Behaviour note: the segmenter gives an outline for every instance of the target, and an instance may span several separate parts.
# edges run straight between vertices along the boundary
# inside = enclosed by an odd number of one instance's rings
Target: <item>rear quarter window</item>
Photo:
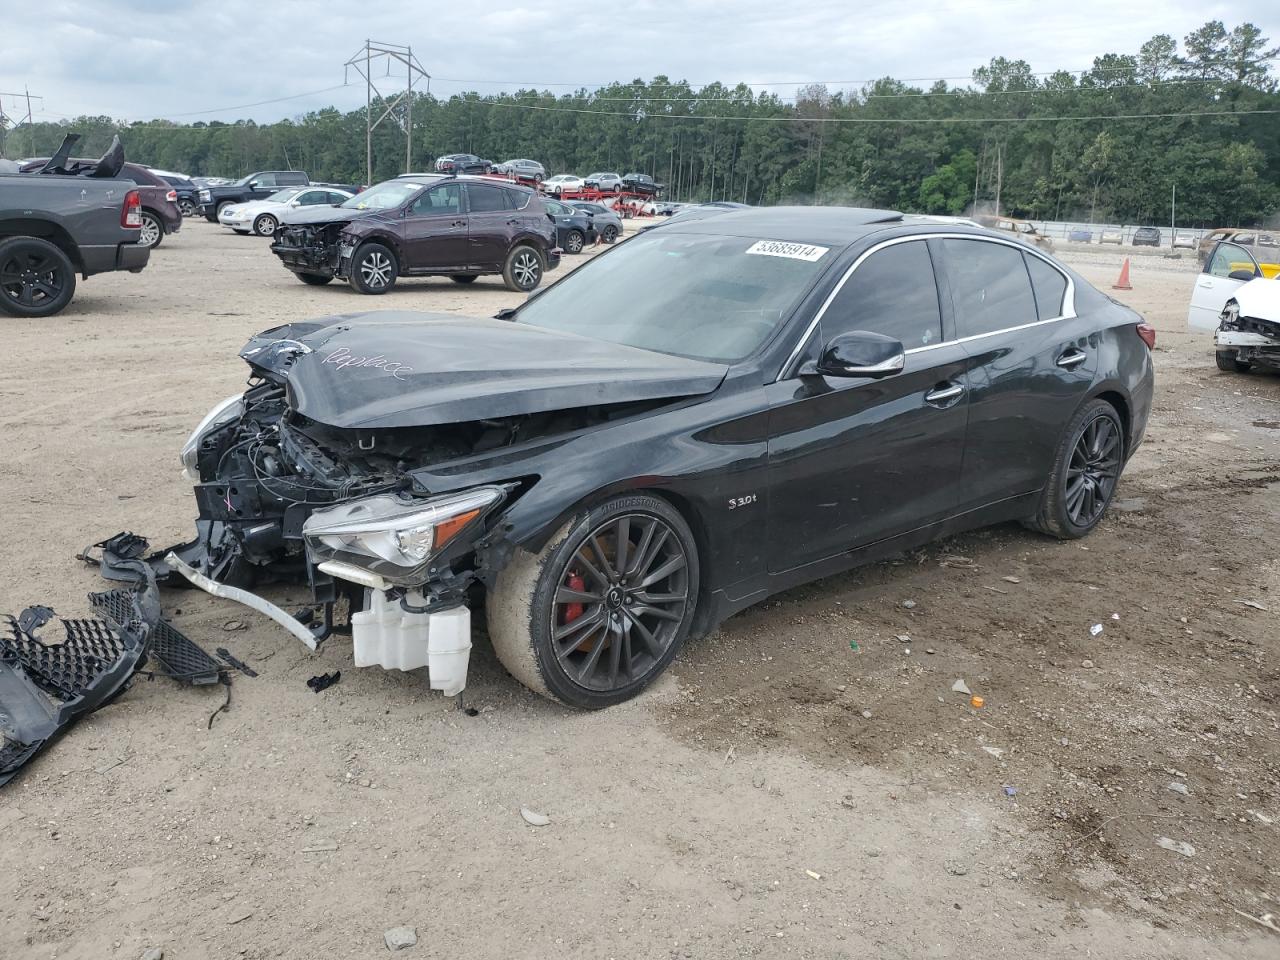
[[[1066,277],[1059,271],[1040,258],[1028,253],[1023,254],[1031,278],[1039,319],[1044,320],[1060,317],[1064,312],[1064,303],[1067,287]]]

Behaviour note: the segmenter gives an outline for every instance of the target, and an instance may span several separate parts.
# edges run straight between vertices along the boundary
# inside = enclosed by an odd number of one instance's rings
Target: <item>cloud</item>
[[[1133,52],[1156,32],[1180,37],[1215,16],[1233,27],[1244,13],[1236,6],[1175,0],[1126,4],[1120,16],[1114,3],[1089,0],[1054,6],[1013,0],[937,0],[929,5],[877,0],[856,5],[828,0],[789,5],[770,0],[642,0],[620,5],[515,5],[432,4],[385,0],[379,4],[327,5],[312,0],[189,2],[153,0],[54,0],[11,5],[0,38],[0,90],[30,89],[41,96],[48,115],[104,114],[127,119],[280,119],[330,104],[349,111],[364,102],[364,84],[352,73],[350,87],[277,103],[195,116],[191,113],[280,98],[342,84],[344,63],[367,38],[412,45],[438,94],[556,84],[555,91],[659,75],[704,82],[854,81],[880,77],[964,77],[994,56],[1026,59],[1036,71],[1087,68],[1097,54]],[[1280,36],[1280,10],[1254,8],[1252,20],[1276,41]],[[795,84],[768,87],[784,96],[794,93]]]

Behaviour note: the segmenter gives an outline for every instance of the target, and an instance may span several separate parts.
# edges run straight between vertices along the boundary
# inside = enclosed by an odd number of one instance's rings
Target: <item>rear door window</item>
[[[947,257],[947,271],[956,316],[957,334],[960,338],[979,336],[1037,321],[1039,317],[1029,275],[1020,250],[1008,244],[966,239],[946,239],[941,241]]]
[[[890,245],[873,253],[854,270],[823,313],[821,327],[824,343],[839,334],[852,331],[866,331],[886,335],[901,342],[906,349],[918,348],[942,341],[942,323],[932,262],[926,243],[920,240]]]
[[[506,191],[499,187],[485,184],[473,184],[467,185],[470,213],[481,213],[502,212],[508,209],[504,195]]]
[[[1037,256],[1024,252],[1025,261],[1031,278],[1039,319],[1046,320],[1061,317],[1064,313],[1064,303],[1067,286],[1067,279],[1061,272]]]

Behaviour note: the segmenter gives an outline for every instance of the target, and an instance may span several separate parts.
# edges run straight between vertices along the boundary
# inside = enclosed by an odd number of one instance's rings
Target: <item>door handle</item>
[[[1079,350],[1072,348],[1065,352],[1057,358],[1056,365],[1064,369],[1071,370],[1083,363],[1087,358],[1086,354]]]
[[[964,391],[964,386],[958,383],[945,383],[939,385],[924,395],[924,399],[926,403],[937,405],[944,405],[962,395]]]
[[[463,227],[467,226],[467,220],[460,220],[452,222],[451,227]]]

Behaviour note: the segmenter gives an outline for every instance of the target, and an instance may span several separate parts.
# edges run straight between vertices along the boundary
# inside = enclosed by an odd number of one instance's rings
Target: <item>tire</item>
[[[11,237],[0,242],[0,311],[16,317],[39,318],[51,316],[61,311],[73,299],[76,283],[75,268],[68,256],[57,246],[45,240],[32,237]]]
[[[472,275],[451,275],[450,279],[455,283],[464,284],[469,284],[478,279],[478,275],[470,274]]]
[[[253,231],[255,235],[269,237],[273,236],[278,226],[278,222],[276,218],[269,214],[263,214],[254,219],[253,226]]]
[[[196,204],[192,200],[184,198],[178,201],[179,211],[184,218],[194,216],[197,211]]]
[[[165,236],[163,222],[152,212],[144,210],[141,215],[142,223],[138,242],[147,247],[153,249],[161,245]]]
[[[1250,362],[1237,359],[1237,354],[1227,351],[1217,351],[1215,355],[1216,366],[1220,371],[1234,373],[1248,373],[1252,366]]]
[[[564,250],[570,254],[580,254],[585,246],[585,235],[580,231],[575,229],[569,231],[565,239]]]
[[[665,670],[689,634],[698,598],[699,564],[695,540],[681,515],[667,502],[648,494],[621,495],[577,516],[558,531],[537,554],[519,552],[499,575],[486,602],[489,635],[499,660],[521,682],[535,692],[573,707],[596,710],[633,698]],[[619,556],[619,536],[626,537],[627,549]],[[656,574],[660,576],[646,587],[640,585]]]
[[[1084,537],[1100,522],[1113,498],[1124,462],[1125,432],[1119,414],[1111,404],[1100,398],[1085,403],[1074,415],[1064,431],[1036,513],[1028,522],[1029,526],[1047,535],[1066,540]]]
[[[508,255],[503,268],[503,278],[508,289],[517,292],[531,292],[540,284],[545,268],[544,258],[539,251],[529,245],[520,245],[513,248]]]
[[[295,275],[304,283],[313,286],[322,286],[331,282],[335,278],[331,275],[307,273],[299,273]]]
[[[362,294],[378,295],[386,293],[393,288],[398,278],[398,265],[394,255],[388,247],[381,243],[369,242],[359,247],[352,258],[350,272],[350,285]]]
[[[605,227],[601,235],[604,243],[609,244],[615,243],[619,234],[618,228],[611,224]]]

